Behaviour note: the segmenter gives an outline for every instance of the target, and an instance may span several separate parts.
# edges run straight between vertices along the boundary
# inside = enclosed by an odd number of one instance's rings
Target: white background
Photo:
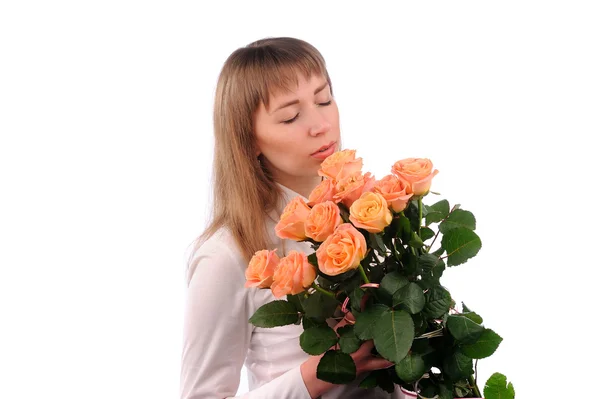
[[[594,301],[598,275],[597,147],[591,144],[600,131],[600,12],[594,1],[432,1],[415,3],[330,1],[272,2],[62,1],[15,1],[0,2],[0,398],[115,398],[177,398],[178,392],[186,250],[206,221],[212,145],[212,102],[218,73],[227,56],[237,48],[265,36],[295,36],[313,43],[326,57],[339,107],[345,148],[357,148],[367,170],[382,178],[394,161],[411,156],[430,157],[439,171],[432,188],[476,215],[483,248],[476,258],[445,273],[444,280],[453,295],[483,316],[485,324],[505,338],[495,355],[479,362],[480,386],[495,371],[503,372],[514,383],[518,398],[558,398],[561,389],[589,395],[596,372],[597,332],[590,327],[597,313]]]

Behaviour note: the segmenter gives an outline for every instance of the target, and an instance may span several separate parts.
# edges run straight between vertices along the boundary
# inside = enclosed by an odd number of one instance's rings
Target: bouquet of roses
[[[275,229],[280,238],[310,242],[315,252],[309,255],[293,250],[280,259],[274,250],[257,251],[246,270],[247,287],[270,288],[277,299],[287,295],[286,300],[277,300],[261,306],[249,320],[256,326],[266,328],[302,323],[304,331],[300,337],[300,346],[310,355],[323,355],[317,369],[317,378],[336,384],[350,383],[356,376],[356,368],[351,355],[366,340],[373,340],[377,354],[394,363],[389,369],[372,371],[359,385],[366,388],[380,387],[391,393],[397,384],[423,398],[483,397],[475,380],[476,361],[493,355],[503,338],[483,325],[482,317],[463,304],[460,310],[440,280],[446,268],[462,264],[477,254],[481,247],[473,214],[456,205],[451,208],[446,199],[427,206],[422,201],[429,193],[432,180],[437,173],[429,159],[410,158],[395,162],[389,175],[377,180],[369,173],[362,173],[362,158],[356,158],[354,149],[335,152],[323,161],[318,174],[325,178],[311,193],[307,203],[297,196],[287,205]],[[484,393],[487,398],[514,398],[514,389],[502,374],[496,373],[486,383]],[[331,326],[347,312],[352,312],[355,321],[334,331]]]

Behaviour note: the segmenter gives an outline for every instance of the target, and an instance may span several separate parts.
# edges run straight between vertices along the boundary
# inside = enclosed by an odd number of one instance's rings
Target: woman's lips
[[[331,142],[329,145],[314,153],[311,156],[318,159],[324,159],[331,155],[335,152],[335,146],[336,142]]]

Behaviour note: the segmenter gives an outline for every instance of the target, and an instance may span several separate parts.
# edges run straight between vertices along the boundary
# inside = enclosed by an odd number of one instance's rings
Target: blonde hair
[[[305,41],[287,37],[261,39],[235,51],[228,57],[221,71],[217,84],[214,106],[214,134],[215,140],[213,164],[213,202],[210,222],[204,232],[196,240],[191,256],[202,243],[222,227],[229,229],[247,262],[256,251],[268,248],[268,239],[265,218],[276,207],[283,194],[269,173],[256,156],[257,150],[253,126],[254,116],[261,102],[268,108],[269,96],[284,92],[298,85],[298,75],[302,74],[306,78],[319,74],[325,77],[331,88],[331,83],[323,57],[317,49]]]

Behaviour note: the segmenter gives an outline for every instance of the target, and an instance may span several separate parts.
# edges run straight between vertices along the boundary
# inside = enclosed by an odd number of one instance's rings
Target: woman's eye
[[[296,114],[293,118],[288,120],[282,121],[282,123],[286,124],[290,124],[292,123],[298,118],[299,114]],[[324,103],[320,103],[317,105],[322,106],[326,106],[331,105],[332,101],[333,100],[328,100],[330,101]]]
[[[286,124],[290,124],[296,120],[299,115],[300,114],[296,114],[294,117],[294,118],[287,120],[283,121],[282,123]]]

